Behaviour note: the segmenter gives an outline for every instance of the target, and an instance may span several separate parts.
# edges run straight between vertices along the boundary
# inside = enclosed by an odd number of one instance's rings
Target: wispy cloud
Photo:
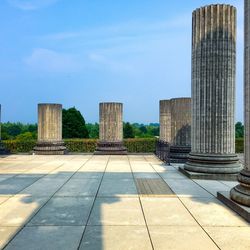
[[[8,3],[12,6],[19,9],[24,10],[34,10],[46,7],[56,3],[59,0],[7,0]]]
[[[158,21],[159,22],[137,21],[130,21],[122,23],[106,26],[96,27],[89,29],[89,28],[76,31],[65,31],[46,35],[42,36],[42,39],[49,40],[66,40],[78,38],[78,39],[83,38],[90,37],[94,38],[107,37],[122,37],[126,38],[148,34],[150,35],[155,34],[163,33],[172,29],[184,29],[191,26],[191,17],[190,13],[185,13],[180,16],[175,17],[174,19]]]
[[[31,69],[43,72],[63,73],[67,73],[79,71],[83,66],[74,55],[69,54],[61,53],[55,51],[42,48],[37,48],[33,50],[32,54],[23,60],[25,64],[31,68]]]

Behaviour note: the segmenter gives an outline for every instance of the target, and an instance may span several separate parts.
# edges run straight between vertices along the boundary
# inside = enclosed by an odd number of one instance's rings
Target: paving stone
[[[133,179],[106,179],[102,181],[98,195],[100,197],[111,197],[115,196],[116,197],[120,197],[125,196],[123,197],[128,197],[132,196],[133,197],[138,195],[136,187]]]
[[[210,236],[217,244],[222,250],[248,250],[250,246],[250,227],[205,227],[205,230]]]
[[[79,250],[96,250],[100,249],[105,250],[129,250],[127,249],[133,250],[137,250],[139,249],[144,250],[148,250],[152,249],[152,248],[146,227],[144,226],[103,226],[105,227],[99,226],[87,226],[86,231],[84,234],[82,242]]]
[[[102,178],[104,173],[102,172],[86,172],[82,171],[84,172],[76,172],[72,177],[72,179],[100,179]]]
[[[25,188],[38,180],[39,179],[34,177],[20,178],[13,177],[5,180],[1,182],[0,183],[0,195],[11,195],[16,194],[23,190]]]
[[[85,225],[94,201],[94,197],[54,197],[43,207],[39,211],[33,218],[28,225],[51,225],[60,226]]]
[[[113,180],[122,179],[133,179],[133,176],[131,172],[105,172],[103,179],[104,180],[106,181],[106,179],[115,179]]]
[[[49,178],[45,177],[40,179],[33,184],[23,190],[20,194],[25,194],[35,196],[51,196],[66,182],[68,178]]]
[[[95,196],[98,190],[99,185],[101,180],[99,179],[70,179],[56,194],[55,192],[55,196]]]
[[[19,227],[1,227],[0,225],[0,249],[4,249],[3,248],[15,235],[19,230]]]
[[[186,227],[180,226],[149,226],[149,230],[150,234],[153,244],[155,250],[164,250],[168,249],[181,250],[213,250],[218,249],[217,247],[204,231],[198,226],[184,226]]]
[[[11,197],[13,196],[9,196],[5,195],[4,196],[0,196],[0,204],[1,204],[7,200]]]
[[[215,198],[209,198],[195,197],[193,198],[181,198],[181,199],[187,208],[192,214],[199,223],[203,226],[246,226],[249,224],[245,221],[235,213],[225,206]]]
[[[209,192],[213,194],[216,198],[217,195],[217,192],[220,191],[229,191],[231,188],[219,181],[213,180],[195,180],[193,181],[197,183],[197,184],[201,186]]]
[[[141,200],[143,209],[147,224],[150,225],[169,225],[190,226],[197,225],[197,223],[187,210],[183,205],[178,198],[146,198],[142,197]]]
[[[165,173],[159,173],[162,178],[167,179],[181,179],[185,180],[188,178],[186,177],[182,174],[180,172],[174,171],[169,171]]]
[[[88,225],[145,225],[145,223],[142,212],[140,204],[138,198],[97,198],[94,204],[94,206],[90,216],[90,221],[89,219]]]
[[[155,173],[151,172],[153,173],[136,173],[138,172],[134,173],[134,177],[137,178],[145,178],[150,179],[161,178],[159,174]]]
[[[28,222],[31,218],[38,210],[48,199],[48,197],[33,197],[25,195],[17,195],[19,196],[14,196],[9,199],[5,202],[0,205],[0,226],[19,226],[23,225]]]
[[[175,193],[177,195],[180,197],[207,197],[212,198],[213,196],[209,193],[194,182],[192,180],[186,179],[164,179],[166,182]]]
[[[43,249],[50,250],[60,250],[64,249],[71,250],[76,250],[79,245],[80,241],[84,228],[83,226],[74,227],[70,226],[62,227],[64,226],[44,226],[40,227],[26,227],[9,243],[5,250],[45,250]]]

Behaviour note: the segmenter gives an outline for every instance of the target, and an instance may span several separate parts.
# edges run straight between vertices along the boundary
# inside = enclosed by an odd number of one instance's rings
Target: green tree
[[[86,126],[89,133],[89,138],[91,138],[95,139],[99,138],[99,125],[98,123],[92,124],[88,123]]]
[[[134,138],[135,136],[134,131],[132,125],[128,122],[124,124],[123,129],[124,138]]]
[[[16,140],[25,141],[33,140],[37,138],[37,134],[35,132],[31,133],[33,132],[26,132],[21,134],[20,134],[16,136]]]
[[[72,108],[67,109],[69,110],[63,109],[62,114],[62,121],[63,127],[62,125],[63,134],[63,138],[89,138],[89,134],[85,124],[85,121],[81,113],[74,107]]]
[[[145,125],[141,125],[139,128],[139,129],[142,133],[143,134],[147,134],[148,130],[147,132],[147,127]]]
[[[235,125],[235,137],[238,138],[243,138],[244,136],[244,126],[241,122],[237,122]]]

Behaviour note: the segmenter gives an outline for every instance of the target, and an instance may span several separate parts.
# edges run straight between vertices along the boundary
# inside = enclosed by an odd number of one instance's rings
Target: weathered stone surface
[[[238,177],[240,184],[235,187],[231,190],[230,195],[232,199],[240,204],[250,207],[250,108],[249,110],[250,104],[250,70],[249,66],[250,60],[250,36],[249,38],[250,30],[250,0],[245,0],[245,40],[244,47],[245,59],[244,72],[245,76],[244,81],[245,81],[244,86],[244,116],[245,120],[244,141],[245,141],[244,148],[244,154],[245,160],[244,169],[240,173]],[[250,221],[250,215],[248,215],[249,219]]]
[[[100,118],[99,131],[99,140],[97,148],[95,154],[125,154],[127,153],[126,149],[123,145],[123,103],[116,103],[110,102],[112,103],[99,103],[99,114]]]
[[[160,100],[160,141],[162,141],[170,143],[170,162],[186,162],[189,153],[191,149],[191,98],[176,98],[169,100]]]
[[[171,143],[171,100],[160,100],[160,118],[159,116],[160,124],[160,135],[159,139],[162,141],[163,141]]]
[[[50,155],[56,154],[56,155],[65,153],[66,148],[62,139],[62,104],[38,104],[38,139],[36,147],[34,149],[35,154],[39,154]]]
[[[191,142],[192,148],[189,159],[184,168],[189,171],[210,174],[231,174],[238,173],[242,168],[235,153],[235,130],[234,126],[235,110],[235,71],[236,49],[236,8],[229,5],[218,4],[207,6],[197,9],[193,13],[192,58],[192,135]]]

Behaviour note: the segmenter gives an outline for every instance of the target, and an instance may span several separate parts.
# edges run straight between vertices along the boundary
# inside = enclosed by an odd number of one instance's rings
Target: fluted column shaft
[[[43,141],[61,141],[62,139],[62,105],[60,104],[38,104],[38,141],[42,142]]]
[[[238,176],[238,180],[240,184],[233,188],[230,193],[231,198],[235,201],[243,205],[250,207],[250,0],[245,0],[244,13],[244,24],[245,22],[244,29],[244,67],[244,168]]]
[[[62,139],[62,104],[38,104],[38,139],[37,144],[34,149],[35,154],[48,155],[60,155],[65,153],[66,148]]]
[[[170,143],[172,142],[171,139],[171,100],[160,100],[160,137],[160,141],[162,141]]]
[[[191,142],[191,98],[173,98],[175,99],[171,99],[171,118],[172,116],[171,123],[171,131],[172,145],[177,146],[189,146],[190,148]]]
[[[107,142],[121,142],[123,139],[123,118],[122,120],[123,114],[123,107],[122,103],[100,103],[100,123],[99,127],[100,132],[99,133],[100,141]]]
[[[99,126],[99,141],[96,149],[95,154],[109,154],[122,155],[127,154],[127,150],[123,144],[123,104],[121,103],[107,102],[109,103],[99,103],[99,117],[100,121]]]
[[[170,100],[160,100],[160,141],[164,141],[170,143],[170,162],[177,162],[182,163],[186,162],[189,151],[190,153],[191,139],[191,98],[174,98]]]
[[[239,172],[240,167],[237,156],[235,154],[235,81],[236,59],[236,8],[230,5],[219,4],[202,7],[193,11],[192,29],[192,124],[192,137],[191,142],[192,148],[188,163],[184,168],[191,171],[211,173],[235,173]],[[214,164],[218,166],[211,166]]]

